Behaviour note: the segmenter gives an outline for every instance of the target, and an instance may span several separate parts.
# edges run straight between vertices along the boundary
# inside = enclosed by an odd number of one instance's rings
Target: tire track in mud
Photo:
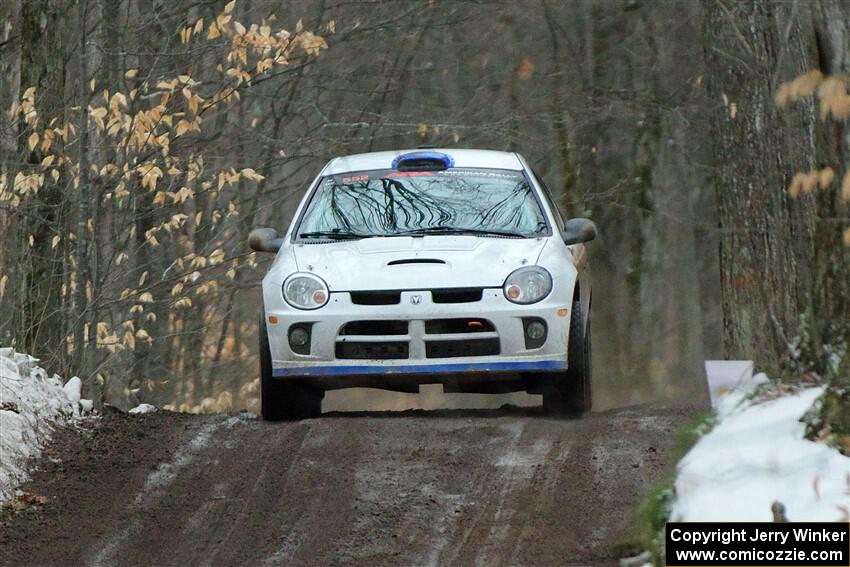
[[[689,415],[688,410],[639,407],[594,414],[582,420],[552,420],[532,410],[414,412],[331,415],[298,423],[271,424],[245,416],[190,416],[161,412],[139,416],[111,415],[80,429],[59,432],[26,490],[49,497],[46,506],[0,514],[0,564],[5,565],[481,565],[611,565],[615,560],[611,547],[622,535],[643,492],[670,468],[669,432]]]

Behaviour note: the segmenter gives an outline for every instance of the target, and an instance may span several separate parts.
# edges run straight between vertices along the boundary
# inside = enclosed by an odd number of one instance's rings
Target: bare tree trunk
[[[0,109],[8,109],[13,101],[20,99],[21,60],[21,0],[10,0],[0,4],[0,75],[3,79],[0,83]],[[0,176],[4,176],[10,185],[15,174],[12,165],[16,158],[17,148],[17,119],[9,116],[6,112],[0,112]],[[0,242],[5,243],[0,248],[0,278],[8,274],[6,263],[6,252],[11,220],[9,212],[0,205]]]
[[[779,376],[784,371],[800,372],[807,363],[823,372],[826,361],[824,342],[840,343],[848,338],[847,322],[850,317],[847,289],[850,278],[846,253],[838,243],[836,226],[827,220],[835,214],[833,196],[806,195],[793,201],[786,190],[794,173],[830,165],[838,170],[846,166],[846,143],[838,125],[818,121],[813,101],[808,99],[787,110],[777,109],[772,97],[778,85],[814,68],[827,73],[846,71],[846,18],[828,17],[816,30],[814,14],[839,10],[840,2],[825,0],[818,2],[705,2],[705,48],[710,80],[708,85],[712,111],[712,137],[721,238],[721,271],[726,352],[733,358],[754,358],[760,367]],[[800,360],[800,347],[818,352],[809,352],[810,362]],[[826,49],[828,45],[841,45],[841,49]]]
[[[79,44],[78,59],[79,63],[78,90],[79,120],[78,153],[79,173],[77,203],[75,263],[76,277],[74,347],[73,370],[79,374],[83,373],[85,361],[84,350],[87,346],[87,288],[88,283],[87,254],[88,228],[87,229],[89,190],[88,120],[88,103],[89,87],[87,57],[87,22],[88,0],[79,0],[77,26],[78,24]]]

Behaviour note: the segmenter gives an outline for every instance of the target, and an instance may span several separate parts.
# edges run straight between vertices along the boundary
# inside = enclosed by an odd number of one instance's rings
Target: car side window
[[[543,194],[548,204],[554,215],[558,225],[558,231],[560,232],[563,228],[565,224],[565,219],[548,187],[545,183],[542,178],[537,172],[532,170],[532,172],[541,188],[542,188]]]

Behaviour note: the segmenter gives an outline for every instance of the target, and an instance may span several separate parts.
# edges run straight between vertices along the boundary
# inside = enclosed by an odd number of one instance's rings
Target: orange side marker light
[[[275,316],[268,316],[268,322],[271,324],[277,324],[278,322],[278,318]]]

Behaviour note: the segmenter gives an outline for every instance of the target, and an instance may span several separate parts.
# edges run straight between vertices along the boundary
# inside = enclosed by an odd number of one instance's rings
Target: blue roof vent
[[[395,158],[392,163],[392,168],[401,171],[441,171],[450,168],[454,166],[454,160],[450,155],[434,151],[424,150],[403,154]]]

